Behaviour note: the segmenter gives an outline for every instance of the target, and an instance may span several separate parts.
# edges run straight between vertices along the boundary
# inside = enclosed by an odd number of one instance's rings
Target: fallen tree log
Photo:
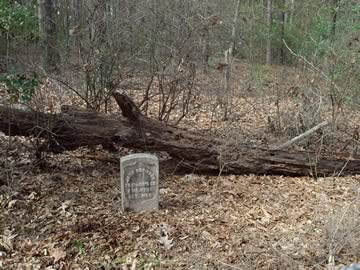
[[[39,151],[50,151],[56,153],[75,149],[82,146],[103,145],[106,149],[116,145],[129,148],[140,149],[145,152],[150,151],[166,151],[178,164],[177,168],[191,172],[207,173],[254,174],[260,174],[302,176],[307,175],[319,176],[340,175],[352,175],[360,173],[360,156],[349,158],[345,155],[336,155],[326,156],[312,152],[263,149],[240,144],[232,146],[223,151],[219,151],[222,145],[222,141],[203,134],[174,127],[144,116],[129,97],[115,92],[114,97],[121,109],[123,115],[107,115],[89,111],[76,109],[67,106],[62,108],[62,112],[58,114],[49,114],[26,111],[0,106],[0,131],[9,136],[36,136],[45,138],[47,142]]]

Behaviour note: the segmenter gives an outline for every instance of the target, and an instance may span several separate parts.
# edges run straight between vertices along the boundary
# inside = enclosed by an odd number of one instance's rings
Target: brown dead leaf
[[[65,259],[67,254],[66,255],[66,251],[63,250],[58,248],[56,248],[51,250],[50,251],[50,256],[54,258],[54,263],[56,263],[60,261],[60,260],[64,260]]]
[[[162,235],[164,236],[160,236],[160,238],[159,243],[163,246],[168,250],[172,248],[174,244],[173,241],[173,239],[169,239],[169,236],[167,235]]]
[[[9,252],[13,250],[13,239],[17,237],[17,234],[12,234],[14,233],[10,230],[9,229],[5,229],[3,235],[0,235],[0,251],[5,252]]]

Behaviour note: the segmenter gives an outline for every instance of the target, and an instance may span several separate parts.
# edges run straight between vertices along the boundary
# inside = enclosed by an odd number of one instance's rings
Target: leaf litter
[[[286,265],[297,265],[296,269],[323,269],[328,255],[329,239],[324,239],[326,221],[333,210],[345,207],[350,198],[355,198],[360,177],[334,178],[304,178],[265,176],[223,176],[219,177],[199,176],[194,177],[167,175],[160,179],[161,190],[159,211],[140,213],[121,213],[120,201],[113,201],[113,191],[119,184],[119,175],[111,171],[100,178],[91,176],[90,166],[79,175],[75,162],[71,163],[69,157],[65,157],[57,169],[63,176],[60,183],[52,181],[49,172],[37,173],[22,183],[18,192],[25,200],[25,205],[3,204],[2,208],[1,223],[0,260],[3,269],[20,269],[29,265],[38,265],[40,270],[50,266],[56,269],[105,269],[100,267],[120,266],[124,269],[146,269],[150,264],[153,269],[228,269],[232,266],[247,269],[278,269]],[[352,247],[347,247],[336,257],[339,262],[347,263],[354,258],[348,255]]]

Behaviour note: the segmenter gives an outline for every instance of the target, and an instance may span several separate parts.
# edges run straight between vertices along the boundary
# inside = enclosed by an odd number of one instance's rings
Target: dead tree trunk
[[[267,174],[301,176],[306,175],[326,176],[331,175],[351,175],[360,173],[360,157],[332,156],[322,156],[311,152],[262,149],[245,145],[235,145],[220,154],[218,150],[222,143],[220,140],[198,133],[173,127],[144,116],[131,100],[124,95],[115,92],[114,96],[122,111],[122,115],[107,115],[81,110],[64,107],[62,113],[56,115],[23,111],[0,106],[0,131],[10,136],[20,135],[25,136],[39,136],[47,139],[47,151],[60,152],[67,150],[73,150],[81,146],[97,145],[101,144],[107,146],[119,145],[124,147],[140,149],[144,151],[165,151],[178,163],[178,167],[188,172],[211,173],[251,174]]]

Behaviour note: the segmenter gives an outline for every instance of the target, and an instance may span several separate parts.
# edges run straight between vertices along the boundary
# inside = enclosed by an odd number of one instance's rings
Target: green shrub
[[[40,82],[36,74],[29,76],[23,74],[10,73],[6,74],[0,74],[0,83],[4,83],[10,96],[10,100],[14,103],[19,102],[25,102],[29,101],[34,93],[36,88],[40,83]]]
[[[35,12],[33,1],[29,1],[25,4],[21,4],[16,1],[4,0],[0,0],[0,36],[13,37],[17,37],[21,36],[26,38],[31,39],[37,36],[38,27],[37,18]]]

